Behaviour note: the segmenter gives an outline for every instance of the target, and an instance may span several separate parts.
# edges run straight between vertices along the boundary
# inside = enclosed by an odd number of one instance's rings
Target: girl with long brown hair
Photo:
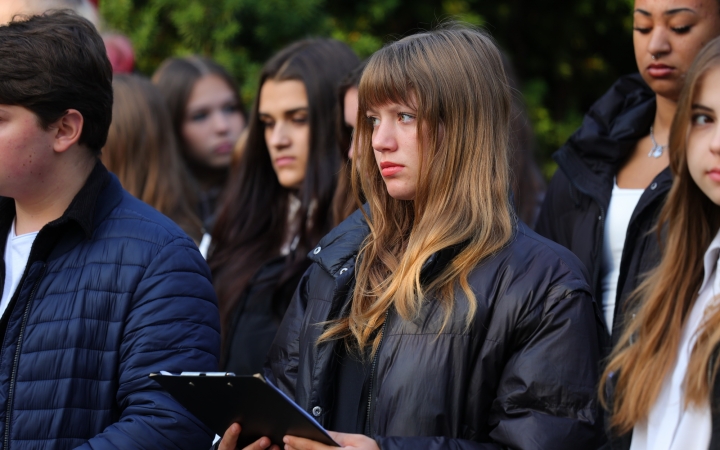
[[[346,44],[330,39],[308,39],[293,43],[281,50],[266,63],[260,75],[257,97],[253,106],[241,157],[231,176],[213,231],[213,249],[208,260],[219,301],[223,341],[222,368],[238,374],[251,374],[261,371],[268,351],[298,282],[309,264],[306,254],[332,228],[331,203],[335,189],[340,155],[338,148],[334,115],[337,99],[335,87],[346,73],[358,64],[358,58]]]
[[[720,38],[716,38],[701,51],[688,73],[670,132],[670,167],[675,181],[659,217],[658,232],[664,235],[661,263],[641,284],[633,296],[631,320],[620,338],[604,374],[601,394],[608,403],[611,416],[610,427],[618,449],[720,449],[717,407],[720,403],[717,357],[720,343],[720,310],[717,299],[720,288],[720,278],[717,271],[720,246],[720,96]]]
[[[387,46],[372,56],[361,78],[353,180],[354,189],[361,187],[369,202],[321,240],[310,256],[314,263],[303,276],[271,350],[264,375],[329,430],[343,448],[378,449],[454,448],[459,449],[592,449],[599,433],[594,392],[599,354],[598,320],[580,262],[566,249],[540,237],[515,218],[511,203],[507,156],[511,95],[499,52],[490,38],[481,32],[456,26],[411,36]],[[327,449],[318,443],[286,435],[284,442],[288,449]],[[221,448],[232,449],[241,427],[232,425]],[[272,443],[263,437],[248,448],[268,448]]]
[[[119,178],[122,185],[129,193],[150,205],[173,220],[197,243],[201,242],[203,235],[203,227],[189,200],[192,196],[190,187],[187,183],[187,174],[180,158],[176,140],[172,130],[170,115],[162,95],[150,81],[138,75],[115,75],[113,81],[114,98],[112,119],[106,144],[102,150],[102,160],[104,165]]]
[[[188,180],[193,186],[193,205],[206,230],[212,230],[221,195],[228,179],[233,150],[245,126],[246,121],[237,85],[233,78],[222,66],[210,59],[198,55],[179,58],[170,58],[164,61],[153,75],[152,80],[163,95],[170,111],[171,121],[182,159],[190,176]]]

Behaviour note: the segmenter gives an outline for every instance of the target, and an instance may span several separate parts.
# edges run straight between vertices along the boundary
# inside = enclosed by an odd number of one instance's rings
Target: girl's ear
[[[74,109],[70,109],[57,121],[49,127],[55,130],[53,148],[56,153],[61,153],[66,151],[78,142],[82,134],[84,119],[81,113]]]

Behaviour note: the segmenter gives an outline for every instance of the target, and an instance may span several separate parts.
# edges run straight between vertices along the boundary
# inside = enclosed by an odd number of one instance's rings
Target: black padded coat
[[[302,267],[297,275],[281,284],[278,281],[282,276],[287,264],[285,255],[270,260],[261,266],[250,282],[234,310],[224,357],[223,370],[240,375],[250,375],[261,372],[269,350],[288,304],[302,273]]]
[[[509,245],[471,271],[468,280],[477,297],[477,308],[469,331],[463,323],[468,306],[462,291],[458,289],[450,325],[440,334],[443,312],[437,301],[427,300],[418,318],[410,323],[391,310],[383,330],[383,341],[372,364],[367,410],[369,435],[376,439],[381,449],[585,449],[596,448],[598,435],[602,435],[595,393],[600,350],[598,328],[602,326],[580,261],[570,252],[519,224]],[[323,424],[332,413],[335,369],[334,347],[338,342],[316,345],[324,322],[347,312],[358,249],[370,230],[359,210],[325,237],[309,256],[314,262],[302,278],[273,344],[264,374]],[[450,248],[435,254],[424,266],[422,280],[426,283],[449,263],[455,253]]]
[[[596,102],[585,117],[582,125],[553,156],[559,167],[548,187],[535,229],[540,234],[570,249],[583,263],[591,274],[590,283],[595,300],[602,299],[601,274],[605,220],[612,193],[615,176],[640,139],[647,135],[655,115],[655,95],[638,74],[621,77],[602,98]],[[617,340],[623,327],[627,299],[640,282],[643,275],[656,266],[659,261],[659,243],[656,234],[651,232],[657,221],[657,217],[672,183],[670,172],[666,167],[644,191],[631,217],[622,254],[613,325],[613,341]]]

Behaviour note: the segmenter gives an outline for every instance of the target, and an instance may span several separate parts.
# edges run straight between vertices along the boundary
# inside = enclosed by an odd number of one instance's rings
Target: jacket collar
[[[74,223],[82,230],[86,238],[91,238],[94,230],[94,226],[97,222],[96,217],[97,212],[106,210],[110,202],[105,202],[98,206],[98,199],[101,192],[113,177],[99,160],[98,160],[83,186],[73,199],[61,217],[47,224],[44,228],[56,228],[69,223]],[[0,197],[0,230],[5,230],[6,235],[15,216],[15,203],[12,198]]]
[[[579,185],[586,185],[590,189],[598,189],[597,181],[610,181],[640,139],[647,134],[654,118],[656,106],[655,94],[642,79],[638,73],[620,78],[604,96],[596,102],[584,118],[582,125],[553,156],[559,166],[570,180]]]
[[[328,233],[308,255],[311,260],[319,265],[331,275],[335,277],[348,261],[356,256],[362,243],[370,232],[369,226],[366,222],[362,210],[358,209],[344,221]],[[368,211],[368,206],[366,205],[362,208]]]
[[[361,210],[357,210],[321,240],[315,249],[307,255],[313,262],[317,263],[332,276],[336,277],[343,273],[343,269],[353,267],[349,262],[356,257],[363,242],[370,232],[370,229]],[[433,254],[424,262],[421,273],[421,280],[424,284],[433,278],[444,269],[449,262],[461,251],[466,243],[462,243],[441,250]],[[369,214],[368,204],[362,208]]]

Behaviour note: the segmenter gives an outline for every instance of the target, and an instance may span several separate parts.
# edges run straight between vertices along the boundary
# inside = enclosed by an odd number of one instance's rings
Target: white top
[[[684,382],[691,353],[706,310],[713,303],[720,290],[720,279],[717,274],[720,252],[720,233],[717,234],[704,255],[704,278],[700,291],[684,326],[678,350],[678,354],[674,368],[667,374],[658,397],[649,414],[648,419],[636,424],[633,431],[631,450],[670,450],[707,449],[710,443],[712,430],[711,413],[709,402],[705,402],[702,406],[691,404],[686,411],[684,407]]]
[[[618,280],[620,272],[620,265],[628,227],[630,220],[644,189],[627,189],[619,188],[615,181],[606,217],[606,221],[604,231],[602,269],[602,306],[606,324],[610,333],[612,332]]]
[[[207,260],[209,248],[212,241],[212,238],[210,234],[206,233],[204,233],[201,241],[198,246],[198,248],[201,254],[205,260]]]
[[[5,277],[2,298],[0,302],[0,317],[3,315],[24,273],[33,243],[38,233],[38,232],[29,233],[18,236],[15,233],[15,220],[13,223],[8,234],[4,255],[5,271]]]

